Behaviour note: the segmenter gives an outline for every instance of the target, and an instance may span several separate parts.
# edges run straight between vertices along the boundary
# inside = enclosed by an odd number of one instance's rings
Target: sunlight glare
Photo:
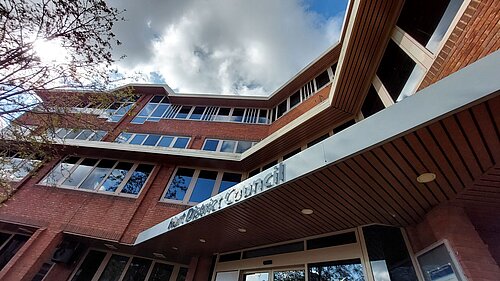
[[[55,40],[49,40],[51,41],[43,40],[38,40],[33,43],[33,48],[35,52],[40,58],[42,62],[47,64],[52,63],[56,64],[67,63],[69,60],[69,56],[68,52],[62,45],[59,41]]]

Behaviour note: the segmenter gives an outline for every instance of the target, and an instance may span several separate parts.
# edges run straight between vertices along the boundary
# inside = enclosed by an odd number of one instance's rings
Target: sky
[[[338,41],[348,0],[143,0],[107,0],[109,5],[126,10],[124,14],[126,21],[117,24],[114,31],[122,44],[114,49],[115,58],[125,54],[126,58],[118,62],[116,66],[120,74],[126,77],[134,75],[137,79],[133,82],[146,83],[168,84],[174,91],[182,93],[205,93],[231,95],[251,95],[268,96],[321,54]]]

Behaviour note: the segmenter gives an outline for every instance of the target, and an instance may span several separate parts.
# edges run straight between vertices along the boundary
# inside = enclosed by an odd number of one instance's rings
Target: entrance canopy
[[[500,51],[498,51],[402,101],[360,122],[267,170],[141,233],[136,240],[136,249],[160,252],[168,258],[176,258],[223,252],[301,238],[372,223],[406,226],[419,222],[430,209],[445,202],[467,206],[482,205],[500,206],[500,183],[491,179],[498,177],[500,150],[498,131],[500,100],[500,83],[497,72],[500,64]],[[435,174],[435,180],[420,184],[416,178],[425,173]]]

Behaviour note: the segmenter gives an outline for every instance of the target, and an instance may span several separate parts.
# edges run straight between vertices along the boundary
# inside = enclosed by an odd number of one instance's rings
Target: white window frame
[[[127,254],[114,251],[105,250],[93,247],[88,249],[80,260],[70,276],[71,277],[67,280],[71,280],[76,274],[78,270],[87,256],[91,251],[95,251],[102,252],[106,254],[105,256],[91,280],[92,281],[98,281],[107,265],[112,255],[118,255],[128,257],[128,261],[120,275],[118,281],[122,281],[125,275],[129,268],[131,262],[133,258],[140,258],[150,260],[152,261],[145,278],[147,281],[151,276],[152,271],[156,263],[171,265],[173,266],[172,273],[168,281],[173,281],[177,280],[177,277],[181,267],[185,268],[189,268],[188,265],[150,258],[146,257]]]
[[[116,143],[120,143],[115,140],[119,138],[121,134],[125,133],[127,134],[131,134],[130,138],[125,142],[121,142],[121,144],[129,144],[136,135],[146,135],[146,138],[139,144],[130,144],[133,145],[143,145],[147,138],[151,135],[159,135],[160,139],[156,142],[154,146],[149,146],[152,147],[171,148],[175,148],[173,146],[178,139],[181,138],[187,138],[188,140],[186,147],[182,148],[176,148],[179,149],[188,149],[189,145],[191,141],[191,137],[185,136],[177,136],[165,135],[155,134],[141,133],[121,132],[114,141]],[[158,145],[163,137],[172,137],[173,139],[169,146],[167,147],[162,146],[158,146]]]
[[[201,150],[205,151],[214,152],[230,153],[237,154],[242,154],[236,152],[238,145],[241,142],[250,142],[252,147],[257,143],[256,141],[242,140],[229,140],[223,139],[209,138],[205,138],[204,142],[202,146]],[[223,152],[221,151],[222,145],[224,141],[233,141],[235,142],[235,146],[232,152]],[[218,141],[217,146],[215,151],[207,150],[202,149],[204,148],[207,141],[210,141],[208,140],[214,141]]]
[[[91,157],[75,156],[80,158],[68,171],[68,174],[57,181],[53,186],[64,189],[76,190],[86,192],[102,194],[125,197],[134,198],[139,197],[145,187],[150,180],[152,175],[157,167],[154,163],[144,162],[129,161],[111,158],[95,158]],[[152,165],[153,168],[145,181],[138,194],[135,195],[131,194],[121,193],[124,187],[135,171],[140,164],[145,164]],[[91,190],[79,188],[81,185],[96,168],[101,160],[112,160],[117,161],[106,175],[99,183],[95,190]],[[122,181],[114,192],[103,191],[99,189],[102,185],[108,178],[111,174],[119,162],[124,162],[134,164],[132,166],[125,176]],[[67,180],[72,174],[80,165],[83,160],[89,158],[98,160],[92,167],[86,175],[80,182],[78,182],[75,186],[63,185],[63,182]],[[43,183],[50,175],[55,168],[67,158],[64,158],[55,165],[45,176],[38,184],[46,186],[51,186],[51,185]]]
[[[96,130],[98,131],[88,129],[68,128],[57,128],[55,132],[53,133],[54,137],[65,140],[67,135],[74,130],[81,130],[81,132],[77,134],[74,138],[71,138],[71,140],[82,140],[77,138],[85,131],[92,131],[92,135],[91,133],[86,139],[82,139],[85,141],[90,141],[90,140],[93,136],[97,134],[97,132],[101,131],[105,133],[101,139],[95,141],[101,141],[108,133],[107,131],[101,130]],[[57,134],[62,130],[68,130],[68,132],[62,137],[57,136]]]
[[[217,195],[219,193],[220,187],[224,173],[230,173],[241,174],[241,182],[245,179],[245,173],[223,170],[214,170],[202,168],[198,168],[182,166],[178,166],[174,171],[171,176],[160,199],[160,202],[172,203],[177,204],[183,204],[193,206],[199,204],[199,202],[193,202],[189,201],[199,177],[200,172],[203,171],[217,172],[216,179],[210,197]],[[185,194],[183,200],[179,200],[164,198],[169,189],[169,188],[177,173],[180,168],[189,169],[194,170],[194,172]]]

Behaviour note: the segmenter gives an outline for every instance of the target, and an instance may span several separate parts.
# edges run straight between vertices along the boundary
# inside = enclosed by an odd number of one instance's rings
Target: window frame
[[[52,186],[63,189],[74,190],[86,192],[133,198],[139,197],[143,190],[147,185],[150,180],[152,175],[158,167],[154,163],[138,161],[129,161],[121,159],[111,158],[98,158],[82,156],[72,156],[80,158],[68,171],[67,175],[60,178],[56,183],[52,185],[44,183],[47,178],[58,165],[68,158],[68,156],[58,162],[37,184],[44,186]],[[124,187],[135,171],[140,164],[145,164],[153,166],[151,171],[145,181],[138,194],[134,195],[133,194],[121,193]],[[96,188],[92,190],[80,188],[82,184],[96,168],[101,160],[111,160],[116,161]],[[116,167],[121,162],[131,163],[133,164],[114,192],[99,190],[102,185],[109,177]],[[75,186],[63,185],[64,181],[66,181],[80,165],[85,159],[96,159],[98,160],[86,174]]]
[[[81,129],[75,128],[57,128],[54,132],[50,132],[54,137],[59,139],[66,140],[66,136],[70,134],[72,131],[76,130],[80,130],[80,131],[74,138],[70,138],[67,140],[72,140],[91,141],[102,141],[102,140],[108,133],[108,131],[102,130]],[[91,131],[92,133],[85,139],[78,139],[79,136],[85,132],[86,131]],[[104,134],[100,140],[91,140],[93,136],[97,135],[98,133],[99,132],[104,132]],[[60,137],[56,134],[63,130],[67,130],[67,133],[63,136],[65,137]]]
[[[219,194],[221,184],[224,173],[232,173],[241,175],[241,182],[245,180],[245,173],[233,171],[225,170],[216,170],[203,168],[183,166],[177,166],[174,171],[171,175],[169,181],[165,187],[161,197],[159,201],[161,202],[177,204],[182,204],[192,206],[194,206],[202,202],[195,202],[189,201],[193,192],[201,171],[217,172],[216,178],[212,192],[209,198]],[[171,184],[180,168],[189,169],[195,170],[194,172],[185,194],[183,200],[180,200],[165,198],[165,196],[169,189]]]
[[[138,145],[152,147],[170,148],[181,149],[189,149],[189,146],[191,142],[191,137],[187,136],[179,136],[167,135],[143,133],[123,132],[123,131],[112,141],[115,143],[121,144]],[[156,142],[154,146],[144,145],[144,143],[148,138],[151,135],[159,135],[160,139]],[[188,140],[186,147],[182,148],[178,148],[174,147],[174,145],[179,138],[187,138]],[[173,139],[168,147],[164,146],[160,146],[158,145],[164,137],[169,137],[173,138]],[[130,143],[136,135],[146,135],[146,137],[142,140],[140,144],[132,144]],[[124,142],[118,142],[116,141],[120,136],[122,133],[131,134],[131,136]]]
[[[79,261],[69,277],[68,280],[72,280],[75,276],[80,267],[85,259],[91,251],[96,251],[106,253],[103,259],[99,265],[96,271],[92,277],[91,281],[98,281],[107,265],[112,255],[124,256],[128,258],[127,262],[117,281],[122,281],[126,274],[130,266],[130,264],[133,258],[139,258],[148,260],[152,261],[144,280],[148,280],[151,276],[154,267],[156,263],[164,264],[173,266],[172,273],[168,281],[175,281],[181,268],[189,268],[189,266],[183,264],[147,257],[135,255],[108,250],[92,247],[91,247],[86,250],[84,255]]]
[[[236,154],[241,154],[248,150],[248,149],[243,152],[239,153],[235,151],[237,151],[238,144],[241,142],[250,142],[251,144],[250,148],[249,149],[258,143],[259,142],[248,140],[233,140],[223,139],[209,138],[205,138],[205,139],[201,148],[202,151],[215,152],[227,153]],[[221,151],[222,145],[224,141],[233,141],[236,143],[232,152],[225,152]],[[217,141],[216,151],[209,150],[205,150],[204,148],[207,141]]]

